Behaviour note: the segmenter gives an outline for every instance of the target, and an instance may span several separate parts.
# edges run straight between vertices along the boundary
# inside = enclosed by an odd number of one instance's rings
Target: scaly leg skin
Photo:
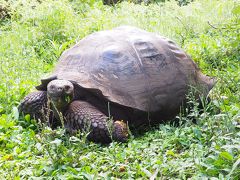
[[[74,101],[69,105],[68,109],[65,114],[65,128],[71,133],[76,133],[79,129],[80,131],[84,131],[87,133],[89,132],[88,137],[87,135],[88,140],[93,141],[99,143],[109,143],[112,141],[111,137],[112,136],[113,140],[119,141],[122,142],[126,142],[128,137],[128,129],[126,124],[122,121],[116,121],[112,123],[112,127],[107,127],[109,126],[107,122],[108,117],[97,109],[97,108],[93,106],[90,103],[83,101],[76,100],[78,101]],[[111,132],[111,136],[110,136],[110,132]]]
[[[27,95],[21,102],[18,108],[19,110],[19,112],[21,112],[24,114],[30,114],[31,118],[39,119],[43,122],[46,122],[47,118],[46,116],[47,100],[47,92],[45,91],[36,91],[38,92],[33,92]]]

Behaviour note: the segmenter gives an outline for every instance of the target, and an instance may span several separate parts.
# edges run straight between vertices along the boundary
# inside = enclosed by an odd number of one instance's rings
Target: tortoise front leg
[[[47,122],[51,123],[49,117],[50,119],[50,114],[49,110],[47,106],[47,92],[45,91],[37,91],[29,94],[22,100],[18,108],[19,110],[19,112],[21,112],[24,114],[30,114],[31,118],[40,119],[42,123],[43,122]]]
[[[122,121],[116,121],[111,124],[113,125],[108,125],[112,123],[107,123],[108,117],[96,108],[89,103],[84,101],[82,101],[76,100],[78,101],[74,101],[69,105],[68,109],[65,114],[65,127],[70,133],[74,133],[79,130],[81,131],[85,131],[89,132],[88,137],[87,135],[88,140],[96,142],[105,143],[110,143],[113,139],[121,142],[125,142],[127,140],[128,136],[128,129],[126,124]],[[111,132],[111,137],[110,135]]]

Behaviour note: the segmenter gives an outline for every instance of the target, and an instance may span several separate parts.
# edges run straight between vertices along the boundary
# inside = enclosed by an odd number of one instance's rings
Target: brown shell
[[[144,111],[158,111],[165,108],[174,109],[178,108],[185,99],[189,86],[200,87],[201,93],[207,94],[214,84],[214,80],[202,74],[199,69],[189,56],[173,42],[168,39],[146,31],[136,28],[127,26],[123,26],[111,30],[96,32],[86,37],[74,46],[63,53],[54,71],[53,77],[56,75],[58,79],[65,79],[73,81],[79,84],[83,88],[99,90],[104,97],[110,101],[126,106],[132,107]]]

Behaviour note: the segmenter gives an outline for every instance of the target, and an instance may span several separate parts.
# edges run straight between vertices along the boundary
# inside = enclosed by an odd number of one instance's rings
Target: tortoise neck
[[[57,108],[52,102],[51,104],[52,108],[51,108],[53,112],[53,114],[54,116],[61,125],[64,126],[64,114],[67,109],[68,106],[60,108]]]

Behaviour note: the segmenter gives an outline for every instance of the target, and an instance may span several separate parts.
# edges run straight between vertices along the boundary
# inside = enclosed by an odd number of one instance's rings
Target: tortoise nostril
[[[50,88],[52,90],[56,87],[53,85],[51,85]]]
[[[62,87],[58,87],[57,89],[58,91],[62,91],[64,89]]]

